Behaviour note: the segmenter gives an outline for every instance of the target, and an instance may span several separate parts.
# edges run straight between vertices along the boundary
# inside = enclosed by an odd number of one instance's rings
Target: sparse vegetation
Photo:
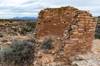
[[[97,22],[96,30],[95,33],[96,31],[95,36],[96,39],[100,39],[100,16],[96,18],[98,19]]]
[[[26,41],[14,41],[10,47],[9,48],[5,48],[0,51],[0,55],[1,63],[3,64],[7,64],[7,66],[12,66],[10,65],[17,66],[29,66],[31,63],[32,65],[32,63],[34,59],[34,47],[33,43]]]
[[[30,21],[18,20],[12,20],[8,19],[10,20],[5,19],[7,20],[1,19],[0,20],[0,27],[1,33],[5,34],[4,33],[6,34],[15,36],[16,35],[24,35],[29,34],[33,32],[34,32],[35,26],[36,26],[36,22],[32,21],[34,22]],[[0,34],[0,36],[1,36],[1,35]]]
[[[36,25],[35,21],[34,23],[30,22],[28,23],[26,23],[26,25],[21,27],[21,31],[19,31],[19,33],[24,35],[30,32],[33,32],[35,27],[35,23]]]
[[[42,47],[40,48],[47,50],[52,49],[53,48],[52,43],[53,42],[52,39],[48,39],[44,41]]]

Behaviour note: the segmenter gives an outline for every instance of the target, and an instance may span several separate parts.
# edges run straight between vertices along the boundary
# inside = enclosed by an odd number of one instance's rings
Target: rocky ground
[[[100,40],[99,39],[95,39],[93,42],[93,45],[92,52],[86,53],[88,54],[80,55],[76,56],[71,58],[72,64],[72,66],[100,66]],[[15,39],[20,40],[31,40],[34,38],[30,36],[32,35],[28,35],[26,36],[9,36],[2,38],[0,38],[0,44],[3,44],[0,46],[5,47],[7,47],[11,44],[12,40],[17,40]],[[53,65],[53,64],[52,63],[52,65]]]
[[[33,34],[33,32],[25,32],[25,34],[17,33],[20,32],[20,29],[17,28],[19,28],[23,27],[18,24],[17,23],[16,28],[14,25],[13,27],[11,23],[10,26],[8,24],[8,26],[4,26],[6,25],[4,24],[0,24],[0,48],[7,47],[11,44],[13,40],[27,40],[32,41],[34,37]],[[72,62],[72,64],[70,65],[75,66],[100,66],[100,40],[99,39],[95,39],[93,42],[93,44],[92,51],[88,53],[83,55],[79,55],[71,58],[70,59]],[[13,31],[15,30],[18,29],[16,30],[18,31]],[[8,29],[7,27],[9,26],[9,27]],[[54,64],[53,66],[55,66]]]
[[[10,45],[13,40],[27,40],[31,38],[32,38],[33,33],[35,25],[35,23],[34,22],[30,22],[16,21],[7,21],[9,20],[3,21],[4,20],[0,21],[0,45],[1,47],[0,48],[5,47]]]
[[[72,61],[72,65],[75,66],[100,66],[100,40],[99,39],[95,39],[93,42],[92,52],[86,53],[88,54],[81,55],[74,57],[74,59]]]

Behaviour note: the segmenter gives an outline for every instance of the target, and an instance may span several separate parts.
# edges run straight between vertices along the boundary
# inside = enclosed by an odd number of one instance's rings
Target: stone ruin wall
[[[71,64],[68,62],[70,62],[69,58],[72,56],[74,56],[78,54],[81,54],[86,53],[90,51],[91,51],[92,43],[92,42],[94,38],[95,29],[96,25],[96,21],[95,20],[93,16],[92,18],[92,15],[86,11],[80,10],[77,9],[69,6],[68,7],[56,8],[48,8],[44,10],[43,10],[39,13],[39,17],[38,22],[36,28],[36,38],[38,39],[38,43],[36,49],[36,59],[38,60],[34,62],[37,62],[39,64],[45,64],[54,63],[54,62],[58,63],[58,62],[66,64]],[[47,41],[47,40],[51,40],[52,42],[51,44],[49,41],[48,45],[47,45],[43,43]],[[44,47],[44,48],[42,47],[43,45]],[[49,48],[46,48],[47,47]]]

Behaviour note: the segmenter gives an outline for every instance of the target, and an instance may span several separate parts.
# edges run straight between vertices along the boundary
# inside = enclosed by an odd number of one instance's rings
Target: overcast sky
[[[100,12],[100,0],[0,0],[0,18],[7,18],[18,17],[31,16],[29,17],[33,16],[37,16],[39,11],[42,9],[52,7],[50,8],[65,6],[73,6],[80,9],[84,10],[88,10],[95,16],[99,16],[100,14],[99,10]]]

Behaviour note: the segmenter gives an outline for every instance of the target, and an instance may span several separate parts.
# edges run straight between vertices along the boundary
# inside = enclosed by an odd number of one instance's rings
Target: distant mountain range
[[[37,19],[37,17],[15,17],[11,19],[20,20],[25,20],[36,21]]]

